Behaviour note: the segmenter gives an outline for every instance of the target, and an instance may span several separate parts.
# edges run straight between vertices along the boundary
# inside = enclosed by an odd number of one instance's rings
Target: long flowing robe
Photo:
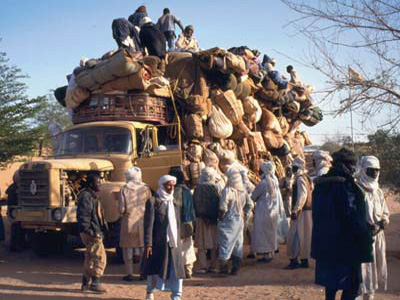
[[[252,239],[252,249],[257,253],[266,253],[275,251],[278,247],[278,232],[279,210],[279,198],[281,199],[279,188],[276,185],[270,176],[266,176],[256,187],[252,194],[252,198],[256,203],[254,214],[254,225]]]
[[[297,220],[291,220],[289,230],[287,248],[289,259],[295,259],[300,256],[300,259],[309,259],[311,252],[312,221],[312,210],[303,210],[306,203],[308,194],[311,191],[307,188],[306,175],[301,172],[296,174],[295,181],[296,183],[293,189],[296,189],[295,196],[296,199],[293,198],[292,212],[297,214]]]
[[[361,265],[363,282],[361,284],[361,292],[364,294],[372,294],[379,288],[386,290],[387,286],[387,273],[386,250],[386,244],[384,231],[382,229],[378,234],[374,236],[373,251],[373,262],[369,263],[364,263]],[[380,221],[385,220],[388,225],[389,222],[389,211],[386,204],[382,190],[378,189],[374,191],[368,190],[364,188],[366,204],[367,204],[367,220],[370,225],[375,225]]]
[[[120,247],[125,248],[139,248],[144,247],[144,214],[147,200],[151,197],[151,192],[149,187],[142,183],[128,182],[121,190],[121,200],[119,203],[119,211],[122,216],[120,238]]]

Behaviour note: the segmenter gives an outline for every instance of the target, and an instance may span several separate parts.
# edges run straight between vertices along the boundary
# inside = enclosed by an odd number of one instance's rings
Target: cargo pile
[[[125,119],[158,123],[168,123],[180,119],[184,141],[185,158],[194,184],[202,168],[206,165],[214,164],[222,168],[233,156],[251,171],[253,177],[257,174],[260,162],[271,159],[277,164],[277,176],[284,177],[284,168],[296,156],[304,157],[303,146],[312,144],[306,132],[300,130],[300,125],[313,126],[322,120],[321,110],[314,104],[311,96],[313,88],[298,81],[285,79],[278,71],[274,70],[274,62],[267,57],[261,64],[255,52],[246,47],[238,47],[229,49],[215,48],[195,53],[179,52],[169,52],[166,61],[165,72],[160,71],[161,61],[158,57],[148,56],[143,57],[141,53],[131,53],[123,49],[107,53],[100,59],[82,60],[80,66],[75,69],[69,79],[68,86],[56,90],[56,98],[68,108],[74,109],[74,123],[98,120]],[[104,106],[113,104],[113,110],[104,114]],[[180,117],[174,116],[173,101]]]

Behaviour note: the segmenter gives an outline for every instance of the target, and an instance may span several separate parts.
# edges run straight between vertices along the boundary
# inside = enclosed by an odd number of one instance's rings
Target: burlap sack
[[[213,107],[212,105],[212,111],[209,118],[208,124],[208,128],[210,133],[213,137],[218,138],[224,139],[230,137],[228,136],[232,135],[233,129],[232,123],[230,121],[225,115],[222,110],[218,107],[214,105]]]
[[[276,117],[273,113],[264,108],[265,109],[262,109],[263,114],[262,116],[261,123],[262,133],[265,144],[268,149],[276,149],[282,147],[284,139],[283,140],[282,131],[279,122]]]
[[[72,74],[71,78],[70,78],[68,87],[67,88],[65,99],[66,107],[69,109],[74,109],[78,107],[81,103],[90,97],[90,93],[89,90],[83,87],[78,86],[76,83],[74,74]]]
[[[227,52],[225,56],[226,60],[227,67],[231,69],[240,74],[244,73],[247,71],[245,59],[244,61],[243,57],[236,55],[230,52]]]
[[[142,68],[143,64],[134,58],[132,56],[128,51],[124,49],[120,49],[107,59],[103,60],[96,64],[94,68],[86,68],[79,73],[76,77],[76,81],[79,86],[84,87],[90,90],[98,89],[97,87],[106,83],[122,77],[126,77],[137,72]]]
[[[191,143],[188,148],[189,159],[194,162],[200,162],[202,159],[202,154],[203,150],[201,146],[199,144]]]
[[[230,139],[242,141],[243,139],[248,137],[249,136],[251,132],[250,130],[242,120],[240,123],[234,126],[233,127],[233,132],[231,136],[229,137]]]
[[[213,100],[214,100],[217,105],[221,108],[224,113],[229,119],[232,123],[233,125],[237,125],[241,121],[244,114],[242,103],[236,97],[233,91],[229,90],[222,93],[216,95]]]
[[[150,86],[150,82],[145,78],[149,78],[149,74],[147,68],[142,68],[137,72],[133,74],[126,77],[119,78],[104,84],[99,88],[96,92],[104,93],[115,90],[120,90],[124,91],[129,90],[135,90],[133,89],[145,91]]]
[[[186,135],[188,139],[195,139],[202,140],[204,136],[202,119],[201,115],[197,114],[189,114],[185,119],[185,129]]]

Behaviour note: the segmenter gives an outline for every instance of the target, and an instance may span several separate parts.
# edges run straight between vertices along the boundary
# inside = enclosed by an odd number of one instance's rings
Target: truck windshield
[[[61,134],[58,143],[58,148],[54,150],[54,155],[58,156],[65,155],[89,153],[115,153],[132,154],[132,138],[130,130],[121,127],[99,126],[94,126],[92,127],[88,127],[70,130]]]

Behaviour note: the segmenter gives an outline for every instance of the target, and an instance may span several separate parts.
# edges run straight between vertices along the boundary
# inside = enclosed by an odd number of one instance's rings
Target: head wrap
[[[357,162],[357,158],[354,152],[346,148],[342,148],[338,151],[333,153],[332,155],[333,161],[332,166],[333,164],[333,169],[347,175],[348,176],[353,176],[353,170],[348,166],[351,165],[355,166]]]
[[[146,13],[147,12],[146,7],[145,5],[142,5],[137,8],[137,12],[144,13]]]
[[[141,27],[148,23],[151,23],[152,21],[150,17],[147,16],[145,17],[140,20],[140,22],[139,26]]]
[[[140,169],[141,168],[135,167],[131,167],[133,168],[129,168],[125,173],[126,180],[127,182],[142,183],[142,173]]]
[[[269,162],[264,162],[260,165],[260,169],[261,169],[264,175],[274,175],[275,173],[276,166],[275,165],[273,162],[267,161]]]
[[[252,193],[255,187],[253,183],[249,180],[248,175],[248,169],[245,167],[241,166],[240,171],[240,176],[241,174],[243,184],[248,194]]]
[[[331,167],[332,158],[329,153],[329,152],[321,150],[318,150],[313,153],[312,157],[315,163],[316,174],[319,174],[316,176],[322,175],[321,172],[325,173],[326,173],[329,168]],[[323,172],[324,168],[326,171],[324,172]]]
[[[236,158],[235,159],[235,155],[232,151],[228,150],[225,150],[222,156],[222,158],[225,162],[225,163],[230,165],[234,162]]]
[[[168,221],[169,223],[167,229],[167,241],[171,248],[176,248],[178,241],[178,235],[177,222],[173,200],[174,198],[172,190],[171,194],[167,193],[165,189],[164,184],[170,181],[176,183],[177,180],[176,177],[169,175],[163,175],[159,180],[159,187],[157,191],[159,198],[163,201],[167,203],[168,207],[167,214],[168,212]]]
[[[215,184],[216,182],[217,172],[214,168],[210,167],[205,167],[207,168],[202,169],[199,181],[200,184],[207,183]]]
[[[301,158],[298,156],[296,156],[293,161],[292,164],[293,166],[297,166],[300,170],[304,171],[305,169],[305,161]]]
[[[231,187],[240,191],[245,191],[241,174],[240,175],[240,170],[236,165],[232,165],[227,171],[226,174],[227,178],[228,178],[226,186],[227,186]]]
[[[379,185],[378,181],[379,177],[379,173],[377,178],[373,178],[367,175],[366,172],[368,168],[380,169],[380,164],[378,159],[374,156],[362,156],[358,163],[357,169],[358,169],[356,177],[358,182],[364,187],[372,191],[379,189]]]
[[[186,32],[190,30],[192,30],[194,33],[194,29],[193,25],[189,25],[185,27],[184,30]]]

